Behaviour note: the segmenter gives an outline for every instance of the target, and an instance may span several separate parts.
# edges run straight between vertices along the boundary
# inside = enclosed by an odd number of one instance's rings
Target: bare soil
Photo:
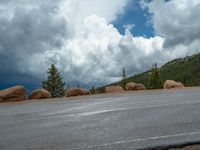
[[[193,146],[188,146],[181,148],[173,148],[169,150],[200,150],[200,145],[191,145]]]

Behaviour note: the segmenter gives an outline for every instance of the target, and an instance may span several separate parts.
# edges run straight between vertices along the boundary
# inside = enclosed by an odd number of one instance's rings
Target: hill
[[[195,55],[184,57],[186,58],[181,58],[175,59],[165,64],[161,67],[159,68],[160,70],[160,74],[162,82],[163,84],[167,79],[174,80],[180,82],[181,82],[186,86],[200,86],[200,54],[195,54]],[[131,82],[141,83],[145,85],[148,89],[150,89],[149,82],[149,75],[151,72],[151,70],[132,76],[128,77],[124,80],[122,80],[118,82],[110,84],[111,85],[123,85],[124,83]],[[99,93],[104,92],[105,86],[103,87],[98,88],[95,90]]]

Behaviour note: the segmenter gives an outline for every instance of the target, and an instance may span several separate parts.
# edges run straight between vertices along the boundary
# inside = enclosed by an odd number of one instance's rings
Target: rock
[[[110,87],[106,87],[105,90],[106,93],[112,93],[119,92],[123,92],[125,90],[120,86],[108,86]]]
[[[85,89],[81,89],[80,95],[90,95],[91,94],[90,91],[89,91]]]
[[[130,82],[126,84],[126,90],[137,90],[137,84],[133,82]]]
[[[71,88],[66,91],[67,97],[78,96],[80,95],[81,89],[79,88]]]
[[[144,85],[142,84],[131,82],[130,82],[126,84],[126,90],[145,90],[146,89]]]
[[[180,82],[176,82],[172,80],[166,80],[164,84],[164,89],[178,88],[182,88],[185,86]]]
[[[87,90],[82,88],[71,88],[67,90],[66,93],[67,97],[77,96],[84,95],[88,95],[91,93]]]
[[[51,98],[51,93],[48,91],[44,89],[36,89],[38,90],[34,90],[31,94],[29,98],[30,99],[44,99]]]
[[[0,90],[0,102],[12,102],[24,100],[26,99],[26,92],[24,87],[22,86],[15,86],[2,90]]]
[[[137,86],[137,90],[146,90],[146,88],[143,84],[139,84],[138,82]]]

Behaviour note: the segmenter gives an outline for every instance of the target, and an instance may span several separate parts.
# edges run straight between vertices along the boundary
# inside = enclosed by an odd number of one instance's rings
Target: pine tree
[[[158,68],[156,63],[155,63],[152,68],[151,73],[149,78],[150,82],[149,85],[150,83],[150,88],[153,89],[160,89],[161,87],[162,82],[161,81],[160,72],[159,68]]]
[[[122,75],[121,86],[125,89],[127,82],[126,77],[127,77],[125,68],[123,67],[122,71]]]
[[[67,84],[67,89],[70,89],[70,84]]]
[[[95,94],[96,92],[95,93],[95,89],[94,85],[93,85],[90,91],[92,94]]]
[[[122,77],[124,78],[128,77],[126,75],[126,71],[124,67],[123,68],[122,73]]]
[[[59,71],[58,73],[58,70],[54,64],[52,64],[50,68],[49,67],[47,74],[48,72],[48,79],[46,81],[42,81],[42,85],[44,89],[48,90],[52,95],[52,97],[59,97],[64,96],[65,92],[64,87],[65,83],[62,81],[62,77],[61,76]]]

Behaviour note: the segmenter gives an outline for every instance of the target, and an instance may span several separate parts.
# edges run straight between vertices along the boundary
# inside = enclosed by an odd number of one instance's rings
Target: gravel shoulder
[[[182,148],[173,148],[169,150],[200,150],[200,145],[194,145],[190,146],[186,146]]]

